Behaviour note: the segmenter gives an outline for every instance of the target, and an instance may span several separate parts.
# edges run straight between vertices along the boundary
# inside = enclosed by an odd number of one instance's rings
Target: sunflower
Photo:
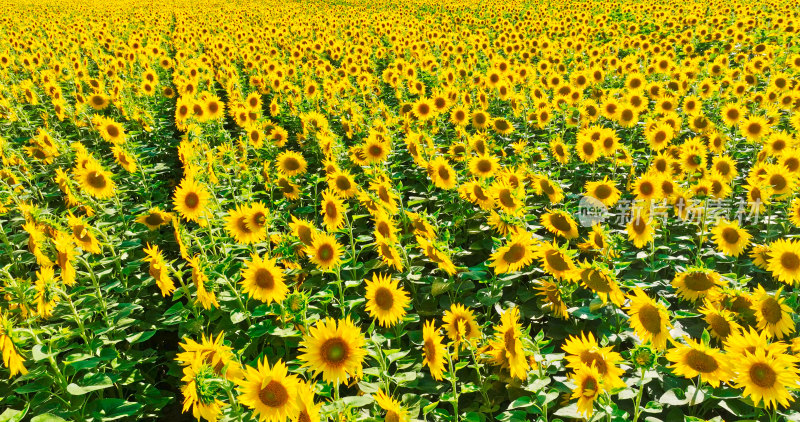
[[[413,115],[418,119],[422,121],[426,121],[432,119],[435,115],[435,108],[431,100],[424,98],[420,98],[413,104],[412,111]]]
[[[146,256],[142,261],[149,263],[149,273],[155,280],[157,285],[161,291],[163,297],[172,293],[176,288],[173,281],[169,275],[169,269],[161,251],[159,250],[158,246],[149,246],[144,249]]]
[[[218,378],[223,376],[227,379],[236,381],[242,378],[244,374],[242,367],[233,351],[233,347],[225,345],[224,340],[224,332],[220,332],[216,337],[209,335],[208,337],[202,335],[199,343],[189,338],[185,338],[183,343],[178,343],[183,352],[177,353],[176,360],[186,365],[191,364],[194,360],[199,359],[210,365],[214,373]]]
[[[721,107],[720,112],[721,116],[723,120],[727,125],[732,127],[737,125],[742,119],[744,115],[744,110],[739,104],[735,103],[728,103]]]
[[[491,120],[490,114],[485,111],[481,110],[476,110],[478,111],[473,112],[471,120],[472,126],[476,129],[480,130],[481,129],[485,129],[488,125]]]
[[[605,255],[612,254],[611,245],[608,240],[608,234],[601,224],[596,224],[592,226],[592,230],[582,243],[578,244],[578,247],[585,251],[592,250],[599,251]]]
[[[189,221],[200,222],[200,218],[205,214],[210,195],[207,189],[192,178],[184,178],[174,193],[174,198],[173,203],[175,208],[182,217]]]
[[[765,331],[772,337],[779,339],[795,331],[795,325],[792,316],[794,312],[790,306],[785,303],[785,298],[781,298],[782,287],[772,294],[767,293],[760,284],[753,293],[752,298],[752,308],[755,312],[758,329]]]
[[[406,422],[410,421],[408,411],[402,407],[400,402],[392,398],[380,390],[372,396],[378,405],[386,412],[386,416],[384,417],[384,421],[401,422]]]
[[[596,369],[601,377],[602,381],[611,388],[624,387],[625,384],[620,377],[625,371],[617,366],[623,361],[621,354],[612,351],[613,347],[600,347],[592,333],[589,333],[587,338],[586,333],[581,333],[581,337],[571,336],[567,339],[561,349],[566,353],[567,367],[577,371],[583,366],[592,367]]]
[[[779,404],[785,407],[789,407],[789,402],[794,400],[789,388],[794,389],[800,379],[796,365],[796,359],[787,354],[769,354],[762,350],[757,350],[753,353],[742,356],[731,365],[734,370],[733,385],[737,388],[744,388],[743,395],[750,398],[757,405],[763,400],[765,408],[775,407]]]
[[[641,289],[636,288],[633,295],[629,295],[631,302],[628,307],[629,323],[636,333],[638,337],[644,341],[651,341],[654,347],[659,350],[666,349],[667,339],[670,338],[669,329],[672,325],[669,319],[669,314],[665,307],[649,298]]]
[[[325,271],[331,270],[341,264],[341,256],[343,253],[342,247],[337,241],[335,237],[326,233],[318,233],[313,239],[311,245],[305,248],[305,252],[310,258],[311,262],[315,264],[320,270]]]
[[[335,231],[344,225],[345,219],[345,214],[346,210],[342,201],[334,190],[326,189],[322,195],[321,209],[320,213],[323,217],[323,223],[328,231]]]
[[[524,204],[524,191],[521,187],[515,188],[507,182],[503,180],[495,180],[489,190],[496,205],[499,209],[510,215],[515,215],[523,210]]]
[[[722,383],[727,383],[732,376],[727,359],[719,350],[710,347],[687,338],[686,341],[687,345],[680,345],[667,351],[666,358],[674,364],[669,366],[675,374],[690,379],[699,376],[701,380],[716,388]]]
[[[386,161],[391,150],[391,144],[385,140],[371,135],[366,141],[363,149],[365,157],[365,161],[370,164],[377,164]]]
[[[391,242],[378,233],[376,236],[375,247],[382,260],[383,264],[394,268],[398,271],[402,271],[403,267],[403,262],[397,249],[397,245]]]
[[[720,155],[713,157],[711,169],[714,173],[723,178],[726,182],[730,182],[734,180],[738,174],[738,171],[736,167],[736,161],[732,158],[726,155]]]
[[[786,284],[792,285],[800,281],[800,241],[788,239],[780,239],[769,245],[766,255],[768,257],[767,262],[766,269],[771,272],[773,277]]]
[[[308,332],[300,343],[299,358],[303,365],[311,368],[315,375],[322,373],[323,380],[332,384],[337,384],[345,382],[351,378],[360,378],[362,374],[363,360],[367,353],[364,347],[366,342],[362,333],[356,325],[348,318],[338,321],[329,317],[324,320],[318,321],[314,326],[309,328]]]
[[[447,159],[441,156],[436,156],[428,165],[428,169],[429,175],[434,183],[435,186],[441,189],[451,189],[455,188],[457,183],[456,172],[447,160]]]
[[[766,167],[765,181],[771,188],[773,194],[780,195],[789,194],[793,192],[797,183],[796,177],[794,173],[788,171],[788,169],[778,164],[774,164]]]
[[[100,199],[105,199],[113,196],[115,184],[111,177],[111,173],[103,168],[100,164],[95,161],[89,161],[85,167],[80,167],[76,170],[75,179],[84,191],[91,196]]]
[[[534,259],[535,244],[530,234],[524,231],[520,231],[510,239],[507,243],[492,254],[491,259],[490,267],[495,267],[495,274],[501,274],[518,271],[530,264]]]
[[[551,204],[559,203],[564,197],[563,191],[559,184],[542,175],[537,175],[533,177],[533,183],[532,183],[534,191],[538,196],[543,194],[547,196]],[[519,193],[525,193],[520,188]]]
[[[479,181],[475,180],[471,180],[463,184],[459,188],[459,193],[462,198],[467,200],[485,210],[491,210],[494,206],[494,199],[488,190],[483,187]]]
[[[245,244],[245,245],[257,242],[261,236],[250,227],[249,220],[249,210],[241,205],[237,205],[236,207],[228,212],[228,215],[225,219],[226,222],[225,227],[230,236],[239,244]]]
[[[288,419],[296,419],[299,415],[299,408],[296,400],[300,386],[300,382],[297,377],[288,373],[288,367],[279,359],[274,366],[269,366],[266,356],[258,362],[257,368],[247,366],[244,379],[238,382],[239,402],[253,410],[254,415],[262,422],[284,422]]]
[[[286,199],[292,200],[296,200],[300,198],[300,193],[299,186],[293,182],[285,176],[280,176],[276,182],[277,185],[280,191]]]
[[[483,178],[491,177],[498,168],[498,158],[489,154],[474,157],[470,160],[469,165],[470,172],[476,177]]]
[[[543,243],[538,246],[533,255],[539,259],[541,267],[544,271],[559,280],[564,278],[568,278],[569,274],[576,268],[571,255],[569,251],[561,248],[556,244],[554,239],[553,244],[547,243]]]
[[[292,234],[299,239],[302,244],[306,246],[311,246],[313,242],[313,238],[317,235],[317,230],[312,223],[304,219],[299,219],[292,214],[292,220],[289,224]]]
[[[609,299],[618,306],[622,306],[624,302],[625,298],[612,272],[600,264],[592,263],[593,264],[582,263],[568,276],[571,280],[579,282],[585,287],[589,289],[598,295],[605,305]]]
[[[550,142],[550,149],[552,154],[560,164],[568,164],[570,160],[570,150],[567,144],[566,145],[560,137],[553,137]]]
[[[733,313],[713,303],[709,299],[705,299],[704,307],[698,310],[703,316],[704,321],[707,323],[711,335],[716,338],[723,341],[727,339],[730,335],[743,329],[736,321]]]
[[[298,389],[298,395],[296,401],[299,411],[297,419],[298,422],[320,422],[320,409],[323,404],[314,404],[314,398],[315,390],[313,384],[300,381]]]
[[[746,137],[749,140],[755,142],[765,137],[769,134],[770,128],[768,120],[766,118],[759,116],[751,116],[742,120],[739,125],[742,135]]]
[[[191,275],[192,281],[196,288],[197,298],[203,308],[207,310],[213,307],[220,307],[216,297],[214,289],[215,285],[208,277],[205,272],[203,263],[201,260],[199,255],[196,255],[189,259],[188,262],[191,269]]]
[[[148,227],[148,229],[152,231],[157,229],[162,226],[169,223],[172,217],[172,214],[162,211],[159,207],[155,207],[150,209],[145,213],[137,217],[135,221]]]
[[[75,216],[70,212],[68,219],[68,224],[71,230],[73,239],[77,245],[87,252],[94,254],[101,254],[101,246],[95,235],[93,234],[90,226],[80,217]]]
[[[637,199],[646,201],[658,199],[662,196],[660,176],[657,174],[650,174],[646,173],[641,176],[638,179],[633,185],[630,191],[635,194]]]
[[[717,243],[717,250],[729,256],[738,257],[749,245],[752,236],[745,230],[739,227],[737,222],[732,222],[722,219],[712,231],[714,241]]]
[[[134,157],[119,146],[115,145],[112,149],[113,154],[117,163],[125,170],[130,173],[134,172],[137,168],[136,161]]]
[[[585,163],[590,164],[594,163],[600,156],[600,148],[595,141],[589,138],[585,139],[579,139],[575,149],[581,161]]]
[[[758,330],[752,327],[748,327],[748,329],[733,332],[725,339],[724,344],[725,349],[729,357],[733,359],[747,355],[751,355],[760,350],[764,352],[768,355],[773,355],[785,353],[788,347],[786,343],[782,342],[770,342],[770,334],[763,330]]]
[[[446,349],[442,342],[442,337],[432,320],[427,320],[423,327],[423,364],[428,366],[430,372],[432,377],[437,380],[442,380],[445,367],[446,357]]]
[[[245,211],[246,217],[246,224],[250,231],[251,241],[253,243],[257,243],[262,241],[268,236],[267,228],[269,221],[269,212],[266,206],[260,202],[255,202],[248,207]]]
[[[206,380],[214,377],[213,370],[210,364],[200,358],[196,358],[183,367],[183,373],[181,391],[184,397],[183,406],[183,413],[187,412],[191,408],[193,416],[199,420],[204,419],[210,422],[216,422],[225,404],[216,397],[217,390],[213,387],[208,388],[210,384]]]
[[[307,163],[304,157],[299,153],[291,151],[285,151],[277,156],[277,167],[282,173],[288,176],[293,176],[305,174],[307,167]]]
[[[800,198],[795,198],[791,203],[788,213],[788,218],[791,223],[796,227],[800,227]]]
[[[514,131],[514,127],[509,121],[504,118],[495,118],[492,122],[492,129],[496,132],[503,135],[508,135]]]
[[[395,214],[398,209],[398,202],[399,196],[392,188],[391,184],[387,179],[382,181],[374,181],[370,183],[370,190],[376,194],[380,202],[390,214]]]
[[[366,284],[366,309],[370,316],[377,319],[379,323],[382,327],[391,327],[401,320],[405,316],[406,312],[405,308],[409,305],[410,301],[408,294],[405,290],[398,286],[399,281],[390,277],[389,275],[374,273],[372,280],[365,280]]]
[[[396,233],[398,229],[393,219],[381,211],[376,215],[374,219],[376,236],[379,235],[383,237],[389,241],[393,243],[397,243],[398,239]]]
[[[60,295],[58,291],[58,279],[52,266],[41,266],[39,270],[36,272],[35,289],[36,292],[35,299],[37,306],[37,313],[42,319],[46,319],[51,316],[56,305],[60,300]]]
[[[615,131],[611,129],[603,128],[600,131],[600,135],[597,141],[597,145],[600,149],[601,153],[606,156],[614,156],[616,152],[620,147],[620,140]]]
[[[543,214],[540,218],[541,224],[549,231],[557,236],[562,237],[569,240],[578,237],[578,225],[571,215],[566,212],[559,210],[554,210]]]
[[[539,280],[535,288],[537,291],[537,296],[541,297],[542,305],[542,309],[548,311],[557,317],[565,320],[569,318],[568,310],[563,298],[560,287],[557,283],[547,280]]]
[[[465,126],[468,124],[469,112],[465,107],[461,106],[456,106],[451,112],[450,117],[450,121],[453,125],[458,126]]]
[[[276,259],[267,257],[261,258],[255,254],[251,256],[251,260],[245,262],[245,268],[241,270],[243,292],[255,299],[268,304],[274,301],[280,304],[285,299],[288,289],[283,280],[283,273],[281,269],[277,264]]]
[[[19,374],[26,375],[28,372],[24,365],[24,359],[20,354],[17,349],[12,338],[13,325],[10,319],[4,314],[0,313],[0,351],[4,365],[8,368],[11,378]]]
[[[335,192],[341,197],[347,199],[352,197],[357,193],[358,187],[353,178],[348,172],[342,170],[338,170],[328,177],[328,182],[329,188]]]
[[[603,181],[599,181],[587,182],[585,186],[585,194],[598,200],[608,207],[612,207],[619,201],[621,194],[614,181],[605,177]]]
[[[519,309],[513,306],[501,314],[501,318],[500,325],[495,327],[495,333],[494,338],[490,340],[489,345],[490,350],[489,353],[494,364],[509,369],[511,376],[522,380],[527,380],[527,372],[530,367],[521,339],[522,335],[522,328],[519,322]]]
[[[636,248],[642,248],[648,243],[653,242],[655,231],[655,227],[650,222],[655,221],[651,219],[646,210],[634,211],[634,214],[626,226],[627,230],[628,238],[633,243]]]
[[[693,267],[677,274],[672,281],[672,285],[677,291],[678,296],[686,300],[694,302],[710,294],[719,286],[726,284],[721,278],[720,274],[715,271],[698,267]]]
[[[601,376],[596,367],[581,365],[574,373],[570,375],[570,378],[575,385],[572,395],[573,399],[578,399],[577,408],[579,413],[583,414],[588,419],[593,413],[593,407],[595,400],[603,394],[605,390],[601,378]]]
[[[476,322],[473,312],[469,309],[460,304],[453,303],[448,311],[445,311],[443,318],[444,328],[448,337],[458,345],[466,341],[468,342],[481,336],[480,328]]]

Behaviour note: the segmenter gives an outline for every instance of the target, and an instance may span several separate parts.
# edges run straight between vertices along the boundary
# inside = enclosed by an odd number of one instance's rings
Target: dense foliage
[[[0,352],[0,421],[176,419],[287,421],[353,420],[510,421],[581,419],[617,421],[798,419],[798,287],[800,280],[800,91],[799,4],[785,0],[631,1],[250,1],[4,1],[0,27]]]

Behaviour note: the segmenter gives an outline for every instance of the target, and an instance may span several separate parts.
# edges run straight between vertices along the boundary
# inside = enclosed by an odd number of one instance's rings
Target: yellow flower
[[[666,358],[673,363],[670,367],[676,375],[680,375],[689,379],[693,379],[699,375],[701,380],[716,388],[722,383],[726,383],[731,379],[731,374],[726,357],[718,350],[692,340],[687,338],[687,345],[679,345],[667,351]]]
[[[445,367],[446,355],[447,351],[442,342],[442,337],[432,320],[427,320],[423,327],[423,364],[428,366],[432,377],[437,380],[442,380]]]
[[[444,327],[448,337],[457,344],[479,338],[481,335],[480,328],[477,324],[472,311],[460,304],[453,303],[448,311],[445,311],[443,318]]]
[[[410,301],[407,292],[398,286],[399,280],[392,279],[389,275],[374,273],[372,280],[365,280],[366,284],[366,309],[370,316],[377,319],[380,325],[384,327],[390,327],[397,323],[405,316],[406,312],[405,308],[409,305]]]
[[[339,321],[329,317],[318,322],[311,328],[300,343],[300,354],[299,359],[303,362],[303,366],[309,366],[317,374],[322,373],[323,380],[330,383],[336,384],[345,382],[351,378],[360,378],[362,373],[363,361],[366,354],[364,336],[357,326],[348,318]]]
[[[286,297],[288,289],[283,280],[283,274],[281,269],[277,264],[275,259],[267,257],[261,258],[257,255],[253,254],[250,261],[245,262],[245,267],[241,272],[243,280],[240,282],[243,287],[242,291],[257,300],[264,302],[268,304],[274,302],[281,303]]]
[[[672,325],[669,319],[669,314],[663,305],[657,303],[650,298],[640,289],[636,288],[633,295],[629,295],[631,302],[627,308],[630,319],[629,323],[636,333],[638,337],[644,341],[651,341],[654,347],[660,351],[666,348],[667,339],[671,338],[669,333],[669,329]]]
[[[296,419],[299,415],[300,411],[297,401],[300,382],[296,376],[288,374],[288,367],[279,359],[274,366],[268,365],[266,356],[258,362],[257,368],[247,366],[244,379],[238,381],[239,401],[244,405],[251,409],[260,422],[284,422],[288,419]]]
[[[509,369],[511,376],[522,380],[527,380],[527,372],[530,367],[521,339],[522,335],[522,328],[519,322],[519,311],[517,307],[512,307],[502,313],[500,325],[495,328],[495,334],[493,339],[489,342],[490,349],[489,353],[494,364]]]

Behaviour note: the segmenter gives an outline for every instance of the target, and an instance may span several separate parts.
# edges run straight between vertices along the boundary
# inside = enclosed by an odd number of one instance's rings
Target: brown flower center
[[[265,405],[269,407],[276,408],[283,406],[288,402],[290,398],[287,390],[284,385],[276,381],[270,381],[267,385],[260,390],[258,396],[260,401]]]

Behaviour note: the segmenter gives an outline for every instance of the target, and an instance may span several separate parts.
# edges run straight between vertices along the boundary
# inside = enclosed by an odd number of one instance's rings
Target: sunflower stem
[[[78,255],[77,259],[83,264],[87,271],[89,275],[93,285],[97,299],[101,306],[101,310],[104,320],[109,328],[111,328],[109,323],[107,311],[107,306],[104,298],[97,278],[90,264],[86,261],[84,257]]]
[[[646,372],[645,368],[640,368],[640,379],[638,383],[638,388],[637,395],[635,400],[634,415],[632,422],[637,422],[637,421],[641,414],[641,410],[640,405],[643,394],[644,377]]]
[[[449,372],[451,384],[453,392],[453,399],[454,417],[453,421],[458,422],[459,418],[458,401],[457,379],[453,362],[452,354],[448,352],[447,354]]]
[[[341,268],[337,267],[335,272],[337,279],[337,286],[339,295],[340,309],[343,318],[347,316],[347,310],[345,306],[344,293],[344,286],[341,277]]]
[[[222,277],[227,285],[235,295],[241,310],[244,314],[248,322],[248,326],[252,326],[253,324],[248,310],[241,298],[241,294],[230,281],[227,277],[224,276]]]

